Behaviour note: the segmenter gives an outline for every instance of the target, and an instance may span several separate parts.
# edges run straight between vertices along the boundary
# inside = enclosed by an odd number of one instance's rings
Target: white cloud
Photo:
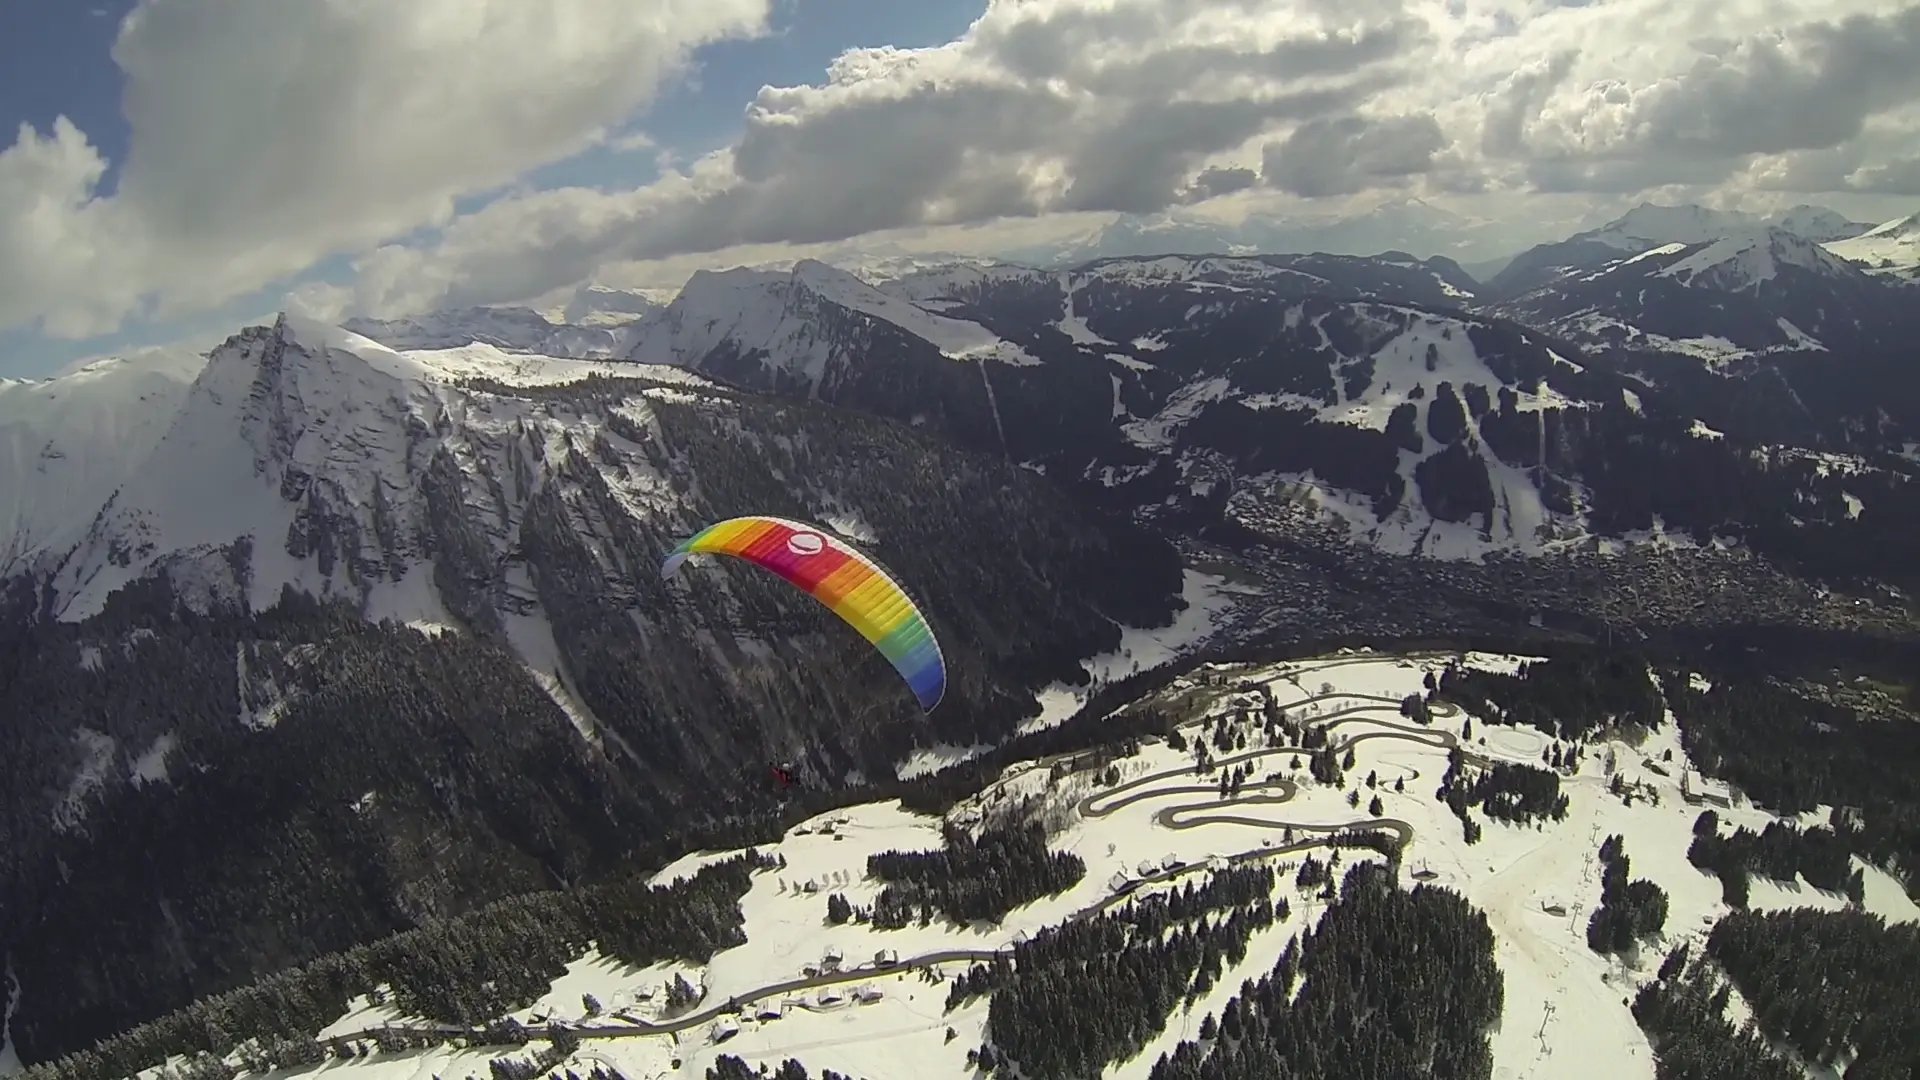
[[[1872,134],[1913,113],[1920,91],[1920,6],[1890,13],[1877,0],[1737,0],[1733,3],[1605,0],[1574,6],[1492,0],[1378,0],[1365,4],[1239,0],[996,0],[960,40],[939,48],[858,50],[842,56],[819,86],[764,89],[751,105],[740,142],[638,192],[553,191],[502,201],[454,223],[433,246],[387,246],[364,261],[355,305],[380,313],[511,299],[584,278],[606,263],[775,244],[817,245],[880,230],[1078,211],[1148,212],[1249,189],[1319,198],[1394,187],[1437,198],[1495,195],[1508,213],[1523,193],[1580,193],[1598,203],[1644,195],[1742,202],[1751,188],[1900,192],[1915,179],[1888,142]],[[1802,158],[1841,154],[1847,168],[1822,174]]]
[[[28,132],[0,157],[0,329],[41,321],[47,334],[76,335],[109,331],[149,296],[163,313],[204,308],[305,269],[329,254],[356,251],[452,217],[455,198],[508,184],[531,168],[575,154],[623,126],[704,42],[763,31],[769,0],[406,0],[325,0],[267,5],[250,0],[145,0],[122,25],[113,56],[128,77],[124,106],[133,137],[116,194],[93,198],[104,165],[80,132],[62,120],[47,137]]]
[[[292,301],[311,311],[386,314],[535,297],[592,277],[730,261],[882,234],[958,250],[944,227],[1221,203],[1269,207],[1319,205],[1389,190],[1510,216],[1667,197],[1731,204],[1814,198],[1844,210],[1920,190],[1920,7],[1859,0],[995,0],[959,40],[932,49],[855,49],[838,58],[818,85],[761,89],[736,144],[688,163],[662,151],[663,178],[635,191],[514,191],[470,215],[450,216],[455,193],[500,189],[530,168],[602,140],[623,153],[648,149],[643,136],[612,135],[697,43],[761,26],[767,0],[562,1],[570,23],[471,0],[337,0],[285,9],[238,0],[150,0],[116,54],[155,103],[132,109],[137,143],[120,199],[84,202],[99,163],[69,128],[0,155],[0,200],[37,191],[44,209],[28,232],[0,223],[0,276],[14,250],[53,251],[51,284],[0,281],[0,326],[39,314],[67,333],[114,315],[152,288],[178,306],[241,293],[336,250],[365,252],[352,287],[307,287]],[[393,241],[425,223],[441,226],[429,241]]]

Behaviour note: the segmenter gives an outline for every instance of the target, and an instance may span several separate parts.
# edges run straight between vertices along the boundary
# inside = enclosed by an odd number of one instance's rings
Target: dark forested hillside
[[[1682,673],[1669,673],[1662,681],[1688,753],[1707,773],[1725,777],[1756,802],[1782,814],[1804,813],[1824,804],[1835,808],[1823,838],[1890,871],[1913,895],[1920,895],[1920,729],[1903,709],[1858,709],[1770,679],[1730,672],[1704,691],[1691,685]],[[1786,860],[1805,858],[1816,870],[1808,878],[1828,888],[1845,889],[1850,874],[1830,857],[1822,858],[1809,849],[1807,855],[1787,854]],[[1745,863],[1745,841],[1735,835],[1725,855]],[[1713,850],[1705,850],[1700,865],[1730,865]],[[1783,842],[1786,851],[1797,852],[1804,844]]]
[[[1494,1068],[1487,1032],[1500,1017],[1504,1001],[1504,976],[1493,960],[1494,939],[1485,917],[1454,892],[1423,885],[1403,891],[1383,866],[1363,862],[1348,869],[1336,901],[1295,948],[1290,944],[1271,973],[1245,984],[1221,1013],[1216,1036],[1181,1044],[1153,1067],[1153,1080],[1266,1080],[1273,1077],[1378,1080],[1429,1077],[1439,1080],[1488,1080]]]
[[[1920,1027],[1913,1022],[1916,1007],[1913,972],[1920,961],[1920,936],[1913,925],[1889,925],[1878,916],[1856,911],[1822,911],[1803,908],[1765,913],[1735,912],[1716,924],[1701,955],[1676,946],[1659,970],[1659,979],[1643,987],[1633,1004],[1634,1014],[1655,1045],[1662,1076],[1678,1080],[1795,1080],[1816,1070],[1857,1080],[1903,1080],[1920,1072]],[[1752,1020],[1740,1029],[1727,1019],[1729,1003],[1736,989]]]
[[[1059,499],[1044,481],[995,458],[953,451],[900,424],[814,405],[727,394],[650,398],[655,382],[596,378],[562,387],[462,386],[469,427],[403,422],[393,437],[415,442],[418,493],[290,461],[285,432],[259,448],[298,513],[286,538],[245,536],[194,563],[162,562],[77,625],[22,614],[0,639],[0,921],[0,944],[28,992],[12,1025],[24,1057],[37,1060],[288,965],[514,893],[592,882],[628,858],[771,813],[781,797],[764,780],[767,760],[792,760],[806,786],[829,790],[858,775],[885,779],[916,744],[999,742],[1037,709],[1032,693],[1055,679],[1084,679],[1079,660],[1118,646],[1120,624],[1165,625],[1180,602],[1180,560],[1167,542]],[[670,546],[704,523],[744,512],[855,519],[875,537],[865,545],[907,585],[941,638],[950,679],[943,707],[923,720],[893,671],[857,633],[793,587],[742,563],[704,562],[665,583],[656,568]],[[452,631],[368,624],[350,598],[407,577],[423,557]],[[322,358],[276,326],[231,346],[262,350],[244,407],[280,394],[276,424],[292,423],[294,381]],[[270,544],[328,577],[347,600],[323,606],[289,589],[276,609],[249,611],[248,586]]]
[[[92,670],[78,664],[74,643],[54,641],[5,688],[9,705],[6,804],[5,932],[16,977],[58,993],[22,1003],[12,1029],[29,1061],[269,972],[512,892],[550,888],[603,870],[665,824],[617,767],[589,750],[557,707],[511,658],[481,641],[364,623],[286,628],[269,619],[216,618],[133,633],[124,647],[100,647]],[[284,694],[254,717],[241,714],[239,672]],[[131,757],[147,762],[134,783],[119,781]],[[61,786],[76,766],[98,786]]]
[[[488,1029],[481,1039],[498,1044],[526,1042],[526,1029],[499,1016],[532,1003],[591,941],[612,957],[640,966],[675,958],[697,962],[745,940],[739,903],[755,872],[769,868],[771,861],[751,851],[662,888],[631,875],[575,892],[546,892],[504,900],[458,918],[431,920],[414,929],[341,952],[331,952],[263,980],[205,998],[53,1061],[32,1066],[29,1080],[119,1080],[178,1055],[197,1059],[213,1074],[231,1080],[234,1071],[217,1060],[245,1043],[281,1051],[266,1058],[268,1068],[317,1063],[315,1034],[341,1016],[350,997],[382,992],[409,1014],[468,1030]],[[382,1049],[404,1049],[408,1042],[398,1035]]]

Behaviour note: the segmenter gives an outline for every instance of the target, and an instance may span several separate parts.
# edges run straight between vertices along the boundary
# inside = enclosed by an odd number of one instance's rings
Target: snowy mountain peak
[[[1828,243],[1852,238],[1868,231],[1869,225],[1853,221],[1842,214],[1827,208],[1806,204],[1800,204],[1774,215],[1769,222],[1774,226],[1817,243]]]
[[[1811,239],[1780,228],[1762,227],[1740,230],[1701,245],[1658,271],[1657,276],[1675,278],[1685,285],[1732,291],[1755,289],[1777,277],[1782,267],[1792,267],[1828,275],[1848,277],[1858,271]]]
[[[556,452],[537,431],[558,424],[538,402],[471,389],[462,382],[478,377],[513,386],[565,382],[594,372],[690,382],[682,372],[508,353],[484,344],[440,351],[399,352],[350,330],[284,314],[271,326],[248,327],[212,351],[165,432],[113,492],[102,493],[85,531],[52,579],[62,618],[78,619],[100,611],[113,589],[160,571],[200,608],[216,601],[269,607],[286,584],[317,596],[342,596],[361,603],[377,617],[434,618],[440,602],[416,571],[452,554],[466,558],[499,544],[518,513],[543,462]],[[492,537],[477,536],[463,512],[484,503]]]
[[[659,308],[662,303],[646,293],[596,284],[587,284],[579,287],[559,315],[562,323],[580,326],[614,326],[627,324]]]
[[[977,324],[937,314],[904,297],[883,292],[847,271],[813,259],[802,259],[787,270],[747,268],[695,272],[669,307],[638,325],[629,358],[638,362],[679,365],[691,368],[737,367],[749,361],[812,385],[865,355],[875,327],[883,325],[923,340],[951,359],[994,359],[1017,364],[1034,363],[1032,356]]]
[[[1753,216],[1741,212],[1716,210],[1691,204],[1670,206],[1642,203],[1614,221],[1576,237],[1594,240],[1616,247],[1636,250],[1652,244],[1678,243],[1691,244],[1704,242],[1757,223]]]
[[[207,359],[190,349],[154,348],[87,362],[56,377],[40,380],[0,380],[0,574],[11,573],[38,557],[74,542],[113,491],[120,486],[165,434]]]
[[[1920,237],[1920,212],[1884,223],[1861,235],[1866,236],[1894,238],[1905,238]]]
[[[1828,251],[1885,280],[1920,282],[1920,213],[1889,221],[1852,238],[1827,244]]]

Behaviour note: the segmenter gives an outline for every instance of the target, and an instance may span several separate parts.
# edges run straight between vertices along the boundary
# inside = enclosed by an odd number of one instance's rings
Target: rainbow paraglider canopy
[[[815,598],[865,637],[892,665],[913,692],[922,710],[930,712],[942,699],[947,682],[942,651],[923,615],[897,582],[874,561],[838,537],[819,527],[775,517],[743,516],[715,523],[680,544],[662,563],[662,578],[672,577],[690,554],[717,554],[739,558],[773,572]]]

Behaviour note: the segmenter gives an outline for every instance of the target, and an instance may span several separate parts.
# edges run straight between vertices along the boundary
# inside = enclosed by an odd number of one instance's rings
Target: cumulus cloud
[[[929,49],[859,48],[838,57],[816,85],[763,88],[749,104],[736,142],[690,162],[661,150],[662,178],[637,190],[563,189],[512,193],[455,218],[455,195],[501,189],[530,168],[601,140],[634,152],[648,145],[624,135],[633,113],[700,43],[762,27],[768,0],[556,0],[566,19],[473,0],[337,0],[285,9],[238,0],[148,0],[115,51],[146,103],[129,107],[136,140],[118,198],[88,201],[101,162],[69,126],[0,153],[0,201],[40,207],[32,217],[0,218],[0,326],[38,315],[67,332],[117,315],[149,291],[178,306],[236,293],[338,250],[362,252],[351,286],[306,289],[293,300],[308,310],[395,315],[441,306],[516,301],[570,286],[616,264],[677,264],[705,253],[826,245],[879,233],[1090,213],[1144,213],[1223,200],[1338,201],[1385,188],[1511,212],[1518,197],[1590,199],[1594,206],[1680,190],[1736,202],[1754,192],[1915,193],[1914,133],[1920,130],[1920,5],[1871,0],[1615,0],[1517,5],[1507,0],[990,0],[958,40]],[[56,284],[13,283],[2,275],[18,251],[45,254]]]
[[[503,300],[589,276],[597,264],[780,243],[819,244],[877,230],[1075,211],[1149,212],[1257,189],[1313,200],[1382,188],[1411,188],[1429,196],[1575,192],[1601,198],[1714,189],[1742,178],[1751,186],[1823,183],[1826,190],[1902,192],[1910,177],[1862,133],[1920,99],[1919,6],[1890,12],[1875,0],[1740,0],[1718,5],[1622,0],[1515,10],[1502,0],[1455,0],[1447,5],[1216,0],[996,0],[960,40],[940,48],[859,50],[840,58],[820,85],[765,89],[749,108],[740,142],[647,189],[630,193],[552,192],[501,202],[455,224],[431,247],[387,246],[366,261],[355,303],[376,312]]]
[[[1076,211],[1147,212],[1192,201],[1197,191],[1245,188],[1263,139],[1328,113],[1346,114],[1410,76],[1406,60],[1428,39],[1425,24],[1392,4],[1291,6],[1235,0],[995,0],[961,39],[936,49],[858,49],[839,58],[821,85],[763,89],[747,110],[745,132],[737,143],[640,193],[550,192],[495,204],[451,226],[431,250],[390,245],[363,264],[361,307],[394,312],[436,303],[477,303],[541,291],[606,261],[642,259],[755,244],[828,242],[877,230]]]
[[[1272,187],[1310,198],[1352,194],[1378,185],[1396,183],[1430,169],[1434,155],[1448,143],[1431,113],[1373,119],[1355,115],[1311,119],[1298,126],[1284,140],[1267,144],[1263,154],[1263,176]]]
[[[552,0],[535,6],[508,0],[342,0],[266,5],[253,0],[144,0],[121,26],[112,54],[127,78],[124,108],[133,136],[115,194],[94,195],[105,166],[77,129],[63,120],[45,137],[29,131],[0,156],[0,329],[39,320],[51,335],[109,331],[147,296],[156,297],[162,312],[217,304],[304,269],[329,254],[356,251],[452,217],[455,198],[505,185],[536,166],[575,154],[618,130],[703,43],[763,30],[770,0]]]
[[[1642,10],[1648,25],[1631,41],[1589,37],[1520,68],[1491,96],[1482,126],[1482,147],[1491,157],[1524,159],[1524,174],[1533,187],[1549,191],[1629,192],[1671,184],[1712,185],[1766,158],[1795,155],[1795,162],[1759,162],[1760,168],[1812,181],[1820,153],[1830,162],[1879,115],[1920,105],[1920,5],[1888,12],[1883,4],[1848,13],[1843,0],[1804,11],[1808,16],[1769,26],[1763,9],[1742,4]],[[1622,46],[1646,49],[1646,55],[1625,54]]]

